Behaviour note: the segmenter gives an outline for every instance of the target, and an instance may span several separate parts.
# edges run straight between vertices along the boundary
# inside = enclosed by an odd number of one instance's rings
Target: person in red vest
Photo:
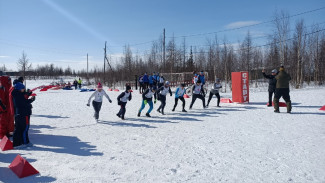
[[[0,139],[1,139],[6,135],[8,134],[8,130],[6,129],[8,129],[7,120],[5,119],[6,105],[5,107],[3,100],[4,102],[5,96],[5,90],[1,83],[1,79],[0,81]]]

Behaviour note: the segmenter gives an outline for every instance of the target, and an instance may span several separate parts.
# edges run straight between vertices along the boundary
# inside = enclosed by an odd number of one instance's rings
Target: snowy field
[[[281,114],[274,113],[272,108],[266,107],[267,95],[267,88],[260,91],[250,91],[250,104],[221,104],[221,108],[216,108],[216,97],[211,102],[209,108],[203,110],[201,101],[197,100],[192,110],[188,110],[190,99],[186,99],[186,105],[187,113],[181,113],[181,101],[175,112],[171,111],[174,101],[174,97],[167,97],[166,115],[164,116],[157,112],[159,102],[153,106],[152,118],[144,117],[147,105],[140,118],[136,116],[141,103],[141,96],[138,91],[134,91],[132,101],[127,104],[126,120],[119,119],[116,115],[119,109],[116,98],[120,92],[107,92],[113,101],[112,105],[104,98],[99,124],[93,118],[93,108],[86,106],[88,99],[92,92],[86,92],[59,90],[49,90],[45,92],[36,91],[37,95],[31,118],[31,125],[29,133],[30,139],[34,146],[28,149],[4,151],[0,153],[0,182],[196,182],[317,182],[325,182],[325,112],[318,109],[325,104],[325,88],[308,88],[292,91],[291,96],[293,104],[292,114],[287,114],[285,108],[280,108]],[[20,179],[7,167],[18,154],[26,158],[41,174]],[[29,81],[28,88],[48,83]],[[230,98],[232,93],[221,93],[222,97]]]

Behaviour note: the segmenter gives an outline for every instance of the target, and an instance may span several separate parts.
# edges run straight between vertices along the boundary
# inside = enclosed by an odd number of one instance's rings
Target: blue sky
[[[291,15],[319,8],[325,6],[325,0],[246,0],[218,0],[165,0],[161,1],[155,0],[0,0],[0,67],[5,64],[8,69],[17,70],[17,62],[24,50],[34,67],[47,63],[53,63],[59,66],[65,67],[69,66],[77,70],[86,68],[86,54],[89,54],[90,67],[101,66],[103,59],[103,48],[106,40],[108,44],[108,52],[112,57],[114,62],[118,62],[124,45],[130,44],[133,52],[142,54],[151,47],[150,41],[157,40],[165,27],[167,40],[174,35],[177,41],[183,41],[182,36],[197,34],[203,35],[186,37],[187,46],[199,46],[207,44],[207,40],[214,38],[215,34],[204,34],[266,21],[272,20],[276,10],[285,10]],[[220,32],[217,36],[221,42],[226,38],[228,42],[233,43],[243,40],[249,29],[253,37],[257,37],[269,34],[273,31],[273,25],[269,23],[233,31]],[[319,22],[323,28],[325,24],[325,9],[290,18],[292,28],[297,20],[303,18],[307,27]],[[265,44],[266,39],[253,39],[256,45]]]

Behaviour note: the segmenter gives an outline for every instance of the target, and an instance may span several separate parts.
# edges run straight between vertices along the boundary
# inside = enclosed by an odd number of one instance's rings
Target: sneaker
[[[278,110],[274,110],[275,113],[280,113],[280,111]]]
[[[287,113],[291,113],[291,111],[287,111]]]
[[[146,113],[147,118],[148,117],[151,117],[149,113]]]
[[[184,108],[182,111],[183,112],[187,112]]]
[[[138,112],[137,116],[140,117],[141,113],[142,112]]]
[[[157,112],[161,113],[162,112],[158,109],[157,108]]]
[[[218,105],[217,107],[222,107]]]
[[[163,112],[160,114],[165,115],[165,113]]]
[[[173,108],[172,111],[175,111],[175,108]]]
[[[122,116],[121,119],[124,120],[126,119]]]
[[[118,113],[117,115],[116,113],[117,117],[121,118],[121,117]]]
[[[272,107],[272,105],[267,105],[267,107]]]

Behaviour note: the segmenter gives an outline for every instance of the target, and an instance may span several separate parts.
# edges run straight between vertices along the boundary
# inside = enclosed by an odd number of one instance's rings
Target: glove
[[[147,104],[147,100],[144,100],[144,104],[146,105]]]
[[[169,95],[172,96],[172,94]]]
[[[109,100],[110,103],[112,103],[112,100]]]
[[[118,101],[118,105],[121,105],[123,103],[120,101]]]
[[[89,107],[91,105],[89,104],[85,104]]]
[[[155,105],[157,100],[155,98],[154,103]]]
[[[36,98],[34,97],[36,96],[32,96],[31,99],[33,101],[35,101]]]

